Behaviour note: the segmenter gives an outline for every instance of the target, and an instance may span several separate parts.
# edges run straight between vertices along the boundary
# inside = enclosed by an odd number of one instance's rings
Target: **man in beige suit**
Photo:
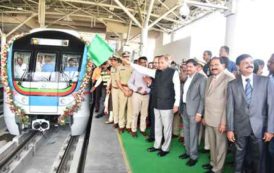
[[[226,131],[226,112],[227,92],[227,88],[228,82],[234,79],[233,73],[224,73],[225,66],[222,58],[215,57],[210,60],[210,70],[212,75],[208,78],[206,87],[205,96],[205,112],[204,117],[209,136],[210,149],[211,163],[202,166],[206,169],[208,169],[208,173],[214,172],[215,173],[221,173],[222,171],[226,156],[227,148],[227,143],[225,131]]]

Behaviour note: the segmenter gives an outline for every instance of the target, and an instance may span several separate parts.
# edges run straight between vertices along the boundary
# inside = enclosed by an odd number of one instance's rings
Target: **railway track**
[[[1,148],[0,153],[0,172],[3,173],[10,172],[17,163],[18,165],[18,160],[20,160],[27,151],[31,148],[32,148],[34,142],[37,140],[38,134],[37,132],[28,132],[30,133],[25,133],[19,136],[15,137],[12,141],[8,143],[3,147]]]
[[[69,173],[71,170],[71,163],[73,163],[75,164],[74,152],[76,155],[76,151],[75,153],[80,137],[78,136],[73,136],[75,137],[69,136],[64,143],[64,144],[56,159],[56,160],[52,168],[51,173]],[[76,162],[76,167],[78,165]],[[79,161],[75,161],[77,162]]]
[[[77,136],[71,137],[68,129],[60,128],[62,129],[57,129],[49,130],[46,135],[39,132],[35,132],[27,133],[19,137],[15,137],[15,138],[0,149],[0,173],[25,173],[29,172],[50,173],[48,172],[57,173],[67,173],[78,172],[79,166],[80,165],[83,152],[82,152],[85,140],[85,135]]]
[[[15,137],[4,145],[0,147],[0,173],[23,173],[27,172],[52,173],[70,173],[83,172],[84,165],[86,154],[86,148],[88,144],[89,135],[90,123],[89,123],[87,132],[80,136],[71,136],[69,128],[65,127],[60,127],[52,128],[44,133],[36,131],[30,131],[23,134]],[[48,155],[48,157],[44,157],[41,160],[41,155]],[[3,119],[3,115],[0,114],[0,118]]]

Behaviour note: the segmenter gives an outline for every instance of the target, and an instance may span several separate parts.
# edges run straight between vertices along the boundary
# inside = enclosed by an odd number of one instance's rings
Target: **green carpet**
[[[150,153],[145,150],[150,147],[154,144],[146,142],[144,137],[139,133],[137,138],[133,138],[129,133],[125,132],[121,136],[124,147],[126,154],[132,173],[184,173],[182,172],[189,173],[202,173],[206,171],[202,168],[202,164],[208,163],[209,159],[208,154],[200,154],[198,162],[194,167],[190,167],[186,166],[187,160],[182,160],[177,157],[184,152],[184,148],[182,144],[178,142],[178,139],[176,138],[172,140],[171,148],[170,152],[167,156],[163,157],[159,157],[156,152]],[[226,165],[223,173],[230,173],[234,171],[231,166]],[[226,160],[230,160],[233,158],[230,157]]]

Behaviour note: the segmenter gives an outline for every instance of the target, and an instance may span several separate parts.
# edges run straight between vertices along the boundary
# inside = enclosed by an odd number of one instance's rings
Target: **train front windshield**
[[[13,62],[14,60],[14,79],[17,81],[25,81],[40,82],[44,81],[57,82],[77,82],[79,75],[81,55],[74,54],[68,53],[64,53],[60,55],[59,53],[47,52],[37,52],[36,55],[31,58],[32,52],[15,52]]]

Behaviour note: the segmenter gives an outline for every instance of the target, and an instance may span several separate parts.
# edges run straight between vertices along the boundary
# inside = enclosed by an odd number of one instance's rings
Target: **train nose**
[[[48,130],[50,127],[49,121],[44,119],[35,119],[37,120],[33,120],[32,123],[32,129],[42,131]]]

